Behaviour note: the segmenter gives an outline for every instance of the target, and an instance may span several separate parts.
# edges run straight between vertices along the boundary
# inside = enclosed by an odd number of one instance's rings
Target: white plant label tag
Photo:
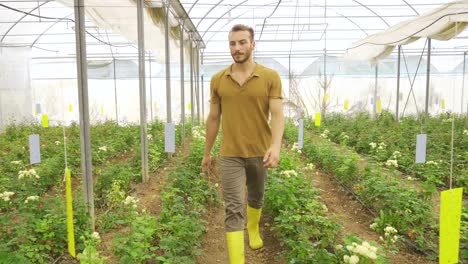
[[[416,163],[425,163],[426,161],[426,154],[427,138],[427,134],[419,134],[417,135],[416,148],[416,155],[415,160],[416,158]]]

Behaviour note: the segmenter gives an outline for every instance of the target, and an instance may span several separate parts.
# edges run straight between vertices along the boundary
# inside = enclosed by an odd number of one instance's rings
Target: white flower
[[[4,200],[6,202],[10,201],[10,197],[14,195],[16,193],[12,192],[5,191],[2,193],[0,193],[0,198]]]
[[[436,165],[437,167],[438,163],[435,161],[427,161],[426,164],[429,165]]]
[[[293,151],[297,151],[299,148],[299,146],[297,142],[295,142],[292,147],[291,150]]]
[[[359,257],[356,255],[352,255],[349,260],[349,263],[352,264],[357,264],[359,261]]]
[[[311,171],[315,169],[315,167],[313,163],[308,163],[306,166],[306,170],[311,170]]]
[[[29,196],[29,198],[28,196],[24,202],[25,203],[27,203],[31,201],[35,201],[39,199],[39,196]]]
[[[463,133],[464,135],[468,135],[468,130],[464,130]]]
[[[343,259],[345,263],[349,263],[350,257],[351,256],[345,255],[344,254]]]
[[[408,180],[412,180],[414,179],[410,176],[408,176],[407,178]]]
[[[20,164],[23,162],[20,160],[16,160],[18,161],[11,161],[11,164]]]
[[[328,138],[328,134],[324,133],[320,134],[320,137],[325,138],[325,139]]]
[[[398,167],[398,163],[397,160],[394,160],[390,159],[386,161],[385,165],[388,167]]]
[[[33,168],[29,170],[25,170],[19,171],[18,175],[18,179],[29,178],[34,178],[39,179],[40,177]]]
[[[98,232],[93,232],[92,237],[98,240],[100,240],[100,236]]]
[[[100,148],[99,146],[99,151],[102,151],[107,152],[107,146],[101,146]]]
[[[393,234],[397,233],[397,231],[394,227],[390,226],[388,226],[384,229],[385,233],[388,233]]]
[[[341,245],[337,245],[336,248],[338,250],[342,249],[344,247]]]
[[[376,148],[377,144],[373,142],[369,143],[369,145],[370,145],[372,149]]]
[[[301,150],[297,150],[297,151],[300,155],[302,152]]]
[[[217,183],[215,183],[215,187],[218,187],[220,185]]]
[[[354,252],[364,256],[368,255],[367,254],[368,249],[362,245],[358,245],[354,250]]]
[[[147,139],[151,141],[153,138],[154,137],[150,134],[148,134],[147,137]]]
[[[402,156],[400,152],[398,151],[394,151],[393,155],[392,153],[392,158],[396,160]]]
[[[371,229],[374,230],[376,229],[377,225],[377,223],[372,223],[370,226]]]
[[[60,145],[62,143],[59,141],[55,141],[55,145]]]
[[[377,259],[377,256],[375,252],[371,252],[367,255],[370,259],[375,260]]]
[[[134,208],[137,208],[137,203],[140,201],[136,198],[131,196],[127,196],[124,202],[125,205],[130,205]]]
[[[384,142],[380,142],[382,143],[379,143],[379,147],[382,147],[383,148],[387,146]]]
[[[205,130],[204,130],[199,126],[194,126],[192,130],[192,135],[195,139],[204,140],[205,138]]]
[[[290,178],[292,176],[298,176],[297,172],[294,170],[284,170],[286,171],[281,171],[281,173],[279,174],[286,176],[288,178]]]

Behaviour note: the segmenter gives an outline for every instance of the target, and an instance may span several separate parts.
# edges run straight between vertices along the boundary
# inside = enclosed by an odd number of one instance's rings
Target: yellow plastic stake
[[[381,113],[382,111],[382,104],[381,99],[377,99],[376,110],[377,113]]]
[[[49,125],[48,115],[46,114],[42,114],[42,126],[45,128],[47,128]]]
[[[191,110],[191,103],[189,101],[188,106],[188,110]]]
[[[444,111],[445,109],[445,99],[442,99],[441,102],[441,107]]]
[[[315,116],[315,126],[320,126],[321,122],[321,115],[320,113],[316,113]]]
[[[462,202],[462,198],[463,188],[458,188],[441,192],[440,218],[439,247],[439,264],[453,264],[459,262],[459,251],[460,229],[461,218]]]
[[[329,97],[328,93],[325,93],[324,96],[324,101],[325,103],[328,102]]]
[[[71,256],[76,257],[75,246],[74,230],[73,219],[72,195],[71,180],[71,171],[67,168],[65,169],[66,177],[66,199],[67,221],[67,230],[68,246],[68,250]]]
[[[348,110],[349,104],[349,100],[345,100],[343,109],[346,110]]]
[[[72,112],[73,111],[73,107],[72,104],[69,104],[68,109],[69,112]]]

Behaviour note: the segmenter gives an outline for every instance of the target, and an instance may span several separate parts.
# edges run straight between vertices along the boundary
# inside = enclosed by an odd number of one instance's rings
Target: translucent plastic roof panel
[[[329,0],[325,1],[299,0],[279,1],[271,0],[237,0],[233,1],[217,0],[181,0],[183,5],[205,41],[206,47],[203,58],[225,60],[230,58],[227,39],[229,31],[233,25],[240,23],[252,26],[255,31],[255,39],[257,43],[256,56],[301,56],[306,54],[313,55],[323,54],[325,47],[328,54],[339,56],[354,43],[370,35],[386,29],[396,24],[446,4],[450,0],[388,0],[384,1],[366,0]],[[463,49],[461,41],[454,40],[449,43],[434,43],[432,47],[448,49],[457,47]],[[465,33],[458,38],[462,39],[468,35]],[[423,49],[423,43],[418,48]]]

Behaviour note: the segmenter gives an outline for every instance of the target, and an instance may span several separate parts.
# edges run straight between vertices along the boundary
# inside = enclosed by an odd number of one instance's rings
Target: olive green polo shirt
[[[220,155],[227,157],[263,157],[268,149],[271,145],[272,135],[270,127],[268,123],[269,117],[269,99],[282,99],[281,82],[280,78],[277,72],[257,63],[255,69],[252,74],[242,86],[237,83],[231,76],[231,66],[219,72],[212,77],[210,87],[211,95],[210,104],[221,104],[221,117],[222,133]]]

